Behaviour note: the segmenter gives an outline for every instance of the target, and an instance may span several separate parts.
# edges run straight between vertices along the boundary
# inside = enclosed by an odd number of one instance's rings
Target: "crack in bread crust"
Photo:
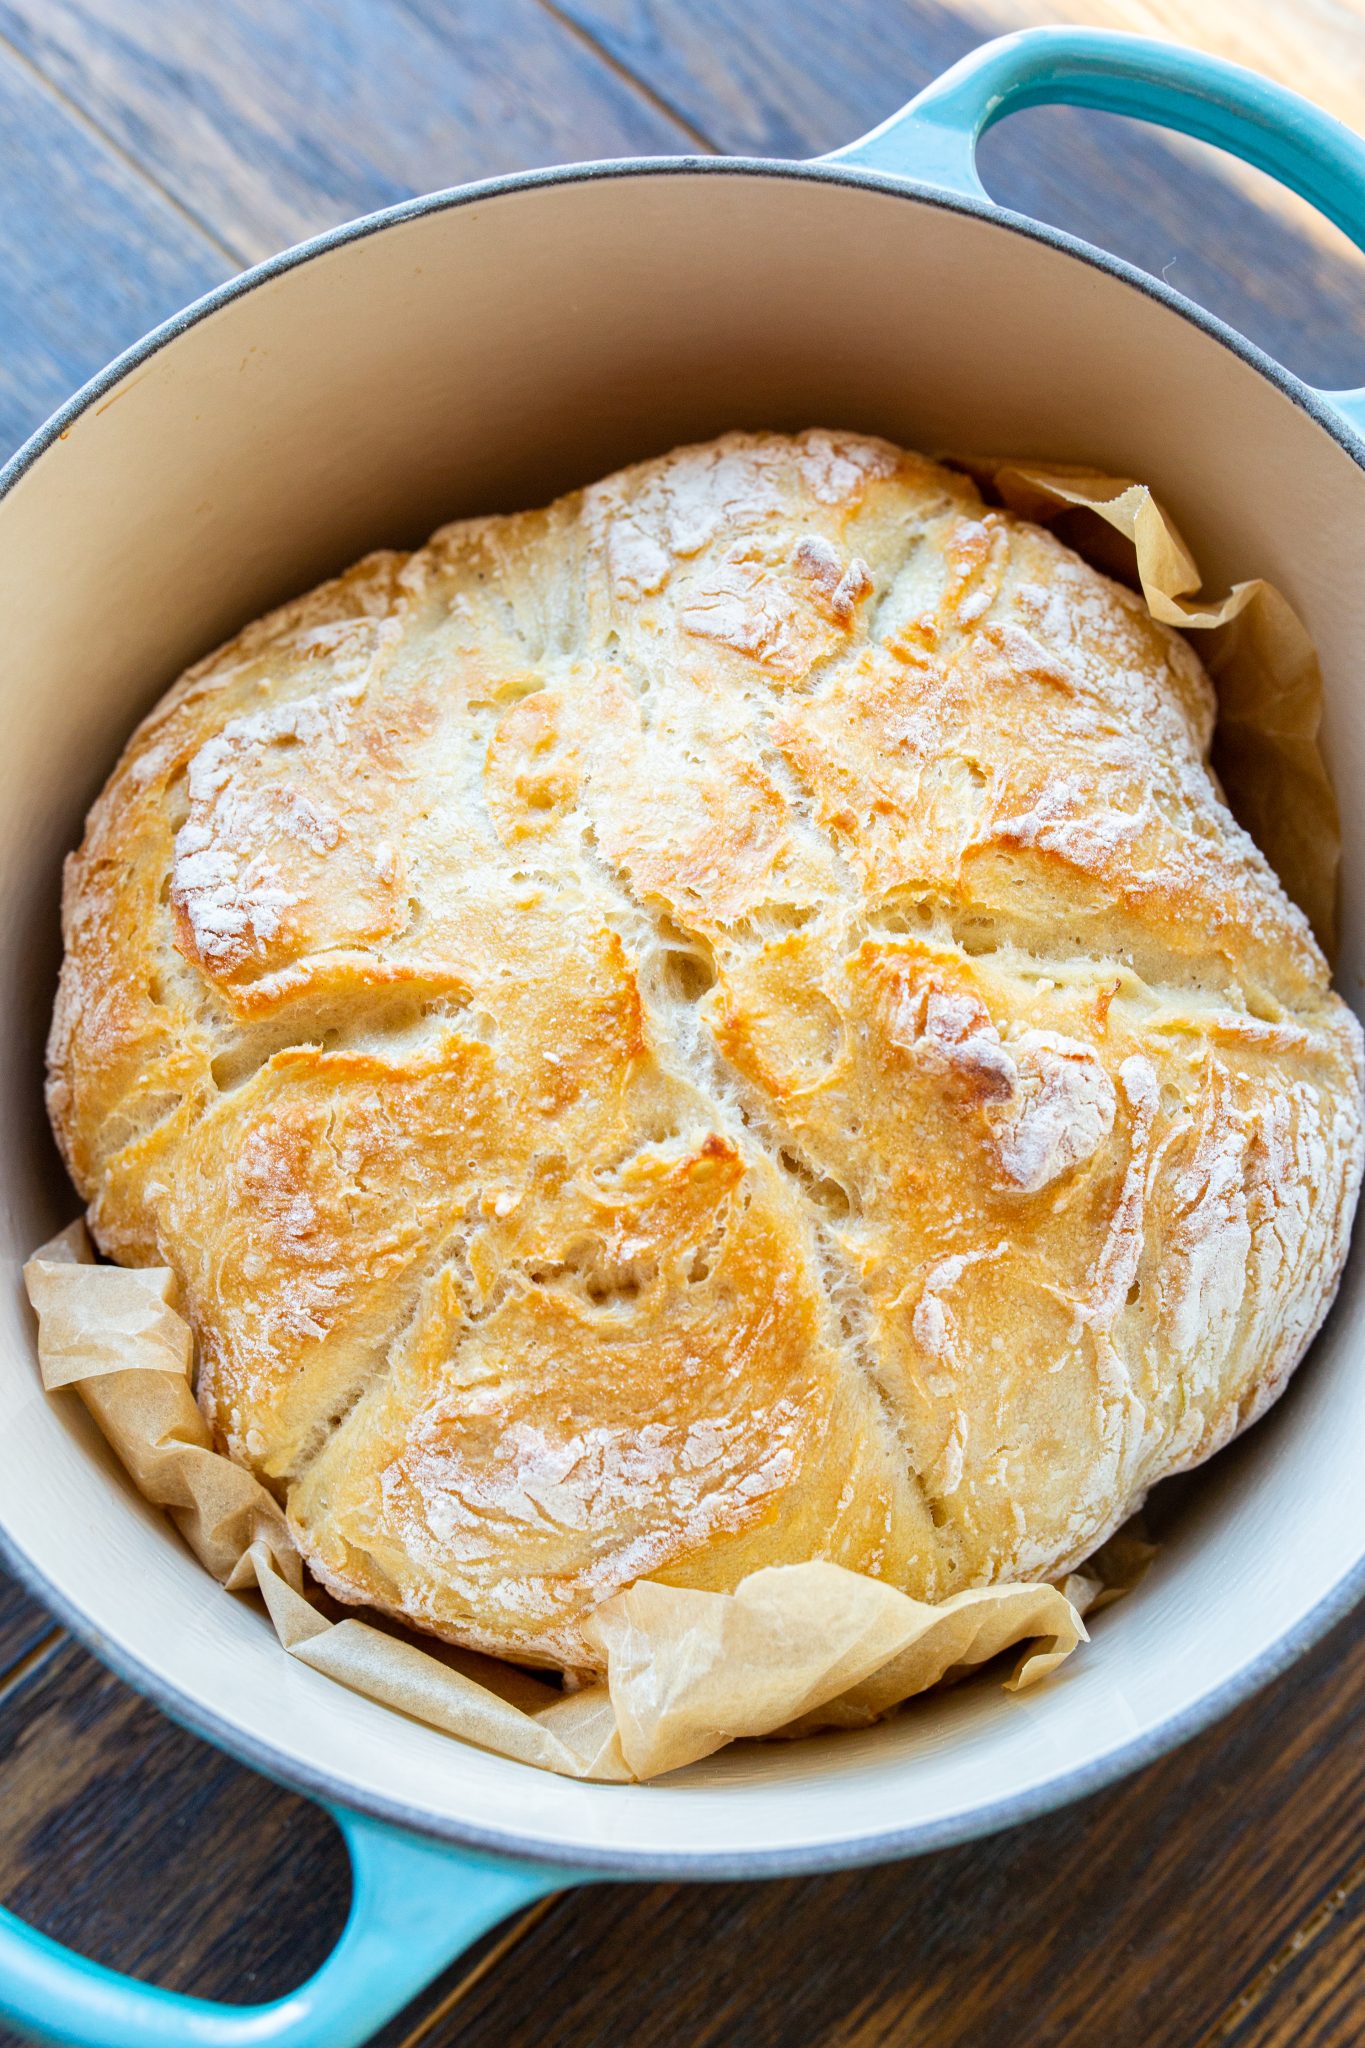
[[[802,1155],[798,1134],[782,1125],[777,1107],[728,1062],[703,1016],[687,998],[669,1004],[646,995],[646,1008],[655,1033],[666,1046],[669,1059],[691,1081],[708,1105],[710,1117],[742,1147],[761,1152],[777,1175],[789,1184],[795,1210],[808,1231],[832,1339],[851,1371],[871,1389],[891,1437],[936,1526],[942,1526],[937,1503],[918,1470],[900,1418],[879,1373],[868,1303],[855,1267],[843,1249],[822,1204],[820,1171]],[[679,936],[704,955],[707,941],[633,894],[626,879],[604,859],[585,832],[595,871],[616,896],[622,941],[636,940],[636,958],[650,947],[641,944],[641,923],[661,952],[672,952]],[[840,1189],[847,1208],[851,1192]]]

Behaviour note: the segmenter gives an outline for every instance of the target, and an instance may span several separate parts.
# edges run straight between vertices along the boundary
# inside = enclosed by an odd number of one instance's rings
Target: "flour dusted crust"
[[[1361,1167],[1361,1040],[1302,919],[1226,809],[1205,765],[1214,702],[1189,646],[1044,532],[983,505],[964,479],[876,440],[739,434],[638,466],[537,513],[453,525],[413,556],[379,555],[254,626],[187,675],[133,737],[66,871],[64,968],[50,1047],[52,1119],[106,1254],[175,1268],[200,1345],[199,1399],[226,1447],[278,1488],[306,1557],[328,1587],[458,1641],[523,1659],[593,1665],[583,1624],[596,1603],[639,1575],[716,1589],[765,1564],[825,1556],[935,1599],[963,1586],[1057,1572],[1090,1552],[1160,1477],[1206,1457],[1275,1398],[1321,1320],[1339,1275]]]

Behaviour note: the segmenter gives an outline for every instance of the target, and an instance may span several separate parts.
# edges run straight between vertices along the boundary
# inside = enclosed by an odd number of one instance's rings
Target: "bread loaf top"
[[[199,1399],[227,1449],[277,1487],[310,1565],[330,1588],[461,1642],[530,1661],[592,1666],[591,1608],[637,1576],[725,1588],[759,1565],[825,1556],[935,1599],[968,1585],[1055,1573],[1088,1554],[1161,1476],[1203,1459],[1274,1399],[1327,1309],[1343,1259],[1361,1165],[1361,1038],[1306,927],[1206,769],[1214,699],[1191,648],[1044,531],[984,506],[964,478],[880,441],[815,430],[796,437],[740,434],[639,465],[536,513],[456,524],[414,555],[380,554],[253,626],[186,675],[133,737],[67,867],[64,965],[49,1054],[52,1121],[107,1255],[175,1268],[200,1347]]]

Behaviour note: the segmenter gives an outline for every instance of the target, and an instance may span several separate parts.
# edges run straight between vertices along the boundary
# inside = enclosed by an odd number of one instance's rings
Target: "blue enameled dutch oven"
[[[1327,744],[1347,826],[1340,985],[1358,1002],[1365,954],[1365,392],[1314,391],[1160,282],[989,201],[973,168],[979,134],[1015,108],[1058,100],[1140,117],[1220,145],[1283,180],[1365,247],[1365,145],[1330,118],[1253,74],[1154,41],[1052,28],[986,45],[870,136],[816,163],[657,159],[531,173],[419,199],[326,234],[233,280],[148,337],[80,393],[11,461],[0,480],[0,975],[8,1022],[0,1038],[0,1228],[9,1278],[0,1309],[0,1527],[12,1566],[100,1658],[190,1728],[335,1811],[354,1859],[354,1906],[338,1947],[315,1977],[275,2005],[239,2009],[171,1995],[93,1965],[0,1914],[0,2008],[22,2027],[95,2048],[342,2048],[361,2041],[491,1923],[550,1888],[605,1876],[767,1876],[904,1857],[1003,1827],[1095,1789],[1188,1736],[1272,1677],[1346,1609],[1365,1585],[1365,1376],[1354,1260],[1337,1311],[1279,1410],[1206,1470],[1143,1586],[1101,1618],[1092,1644],[1044,1687],[1016,1699],[987,1684],[957,1689],[862,1733],[732,1750],[647,1788],[572,1783],[478,1751],[362,1699],[284,1656],[253,1604],[215,1591],[173,1533],[117,1473],[76,1400],[41,1394],[19,1263],[72,1210],[43,1125],[39,1048],[52,990],[59,863],[130,727],[184,664],[264,608],[381,543],[412,542],[452,515],[532,504],[638,457],[736,426],[868,428],[915,447],[1042,454],[1148,479],[1171,508],[1212,578],[1270,575],[1309,621],[1324,660]]]

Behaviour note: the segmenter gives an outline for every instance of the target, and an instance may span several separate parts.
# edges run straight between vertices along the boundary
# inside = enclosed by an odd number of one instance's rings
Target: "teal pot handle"
[[[519,1907],[568,1884],[588,1881],[581,1874],[507,1862],[459,1851],[339,1809],[331,1809],[346,1841],[352,1868],[352,1904],[339,1943],[317,1972],[298,1989],[269,2004],[237,2006],[166,1991],[86,1960],[0,1908],[0,2014],[33,2037],[80,2048],[358,2048],[480,1935]]]
[[[954,66],[899,112],[857,141],[821,160],[888,173],[990,204],[976,168],[976,148],[984,132],[1008,114],[1036,105],[1069,104],[1137,118],[1220,147],[1272,176],[1307,200],[1365,251],[1365,140],[1304,98],[1245,68],[1193,50],[1135,35],[1074,27],[1042,27],[987,42]],[[1365,389],[1318,393],[1356,433],[1365,433]]]

